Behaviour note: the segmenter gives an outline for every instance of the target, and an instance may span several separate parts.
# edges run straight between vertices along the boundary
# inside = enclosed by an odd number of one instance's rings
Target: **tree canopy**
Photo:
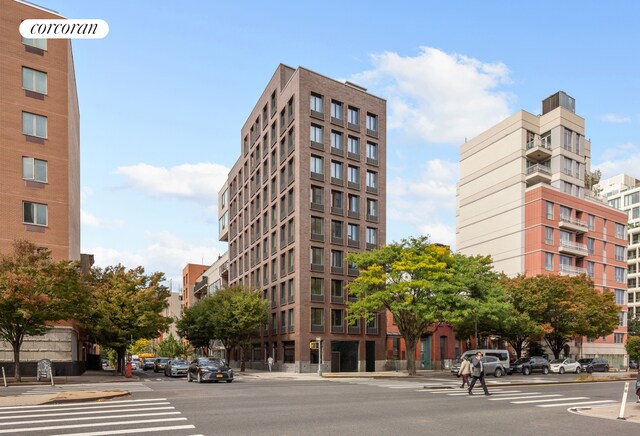
[[[28,241],[14,241],[13,252],[0,257],[0,338],[11,344],[14,354],[16,381],[21,381],[20,364],[20,349],[26,335],[32,336],[44,334],[50,327],[53,322],[81,317],[87,301],[87,288],[82,284],[80,266],[78,262],[63,260],[54,262],[48,249],[40,248]]]
[[[175,338],[173,334],[169,334],[165,339],[159,342],[156,348],[156,354],[159,356],[173,358],[185,355],[188,350],[188,345],[183,343]]]
[[[92,289],[89,315],[86,321],[86,327],[100,345],[112,348],[118,353],[118,368],[120,372],[126,349],[137,339],[156,337],[170,325],[171,319],[162,315],[163,310],[168,306],[167,298],[171,295],[166,286],[160,284],[165,280],[164,273],[156,272],[146,276],[142,266],[127,270],[124,266],[120,265],[92,269],[91,278]]]
[[[627,342],[625,346],[626,350],[629,355],[629,358],[638,362],[640,361],[640,336],[628,336]]]

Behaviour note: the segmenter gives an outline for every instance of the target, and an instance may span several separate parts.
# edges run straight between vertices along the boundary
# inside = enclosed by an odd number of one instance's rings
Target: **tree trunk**
[[[21,382],[20,359],[20,350],[21,344],[19,343],[12,343],[13,352],[14,356],[14,378],[16,382]]]
[[[124,375],[124,357],[126,349],[122,348],[118,348],[116,349],[117,359],[117,365],[116,372]]]
[[[225,347],[226,358],[227,366],[231,367],[230,366],[230,362],[231,350],[233,348],[229,347]]]
[[[416,341],[408,340],[405,337],[405,342],[407,350],[407,369],[408,375],[416,375],[415,353],[416,345]]]
[[[242,346],[240,350],[241,354],[241,359],[240,372],[245,372],[246,366],[245,362],[246,362],[245,350]]]

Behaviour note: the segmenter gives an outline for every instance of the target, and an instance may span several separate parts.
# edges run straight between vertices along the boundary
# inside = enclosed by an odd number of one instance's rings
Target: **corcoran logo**
[[[40,39],[101,39],[108,35],[109,29],[107,22],[101,19],[27,19],[22,22],[19,27],[20,34],[25,38],[29,39],[33,38]]]

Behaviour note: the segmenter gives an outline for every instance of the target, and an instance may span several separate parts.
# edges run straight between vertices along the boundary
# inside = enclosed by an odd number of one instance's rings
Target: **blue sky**
[[[278,64],[303,66],[333,78],[353,80],[388,101],[388,242],[416,234],[431,234],[433,241],[455,244],[455,193],[460,143],[521,108],[539,114],[542,99],[562,89],[576,99],[576,112],[586,119],[587,135],[592,141],[592,168],[599,167],[607,178],[624,171],[639,177],[640,76],[638,52],[640,2],[546,1],[524,4],[503,1],[399,2],[244,2],[189,2],[38,0],[40,4],[70,18],[99,18],[108,21],[111,33],[103,40],[74,40],[74,56],[81,113],[82,185],[82,251],[95,254],[97,264],[143,265],[149,271],[161,270],[178,283],[184,263],[211,263],[226,246],[217,241],[216,193],[240,152],[240,128]]]

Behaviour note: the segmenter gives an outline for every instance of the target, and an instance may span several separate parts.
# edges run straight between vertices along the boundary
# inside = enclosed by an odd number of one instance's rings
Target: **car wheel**
[[[495,377],[499,377],[503,376],[503,370],[500,368],[496,368],[494,374]]]
[[[609,372],[609,366],[607,365],[604,370],[605,372]]]
[[[560,367],[559,370],[559,374],[564,374],[565,372],[565,371],[564,367]]]
[[[188,372],[187,375],[187,382],[192,382],[192,380],[190,372]]]
[[[580,374],[581,372],[581,367],[578,366],[575,371],[576,374]]]
[[[531,372],[530,368],[528,367],[524,367],[522,370],[523,375],[529,375]]]
[[[548,367],[544,367],[542,371],[543,374],[546,375],[549,373],[549,369]]]
[[[202,383],[203,381],[200,373],[198,371],[197,376],[197,381],[198,383]]]
[[[227,383],[232,383],[233,381],[233,379],[229,379],[231,380],[226,380]]]
[[[593,372],[593,368],[592,367],[588,367],[587,369],[587,373],[591,373]]]

